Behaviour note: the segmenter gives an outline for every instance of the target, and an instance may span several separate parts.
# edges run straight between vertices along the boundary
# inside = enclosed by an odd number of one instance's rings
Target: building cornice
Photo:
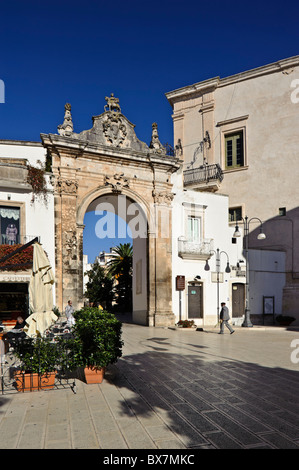
[[[287,70],[299,65],[299,55],[285,59],[266,65],[246,71],[230,76],[223,78],[217,77],[209,79],[168,92],[165,94],[172,107],[174,102],[182,100],[182,99],[199,93],[203,94],[210,91],[239,82],[259,77],[265,75],[279,72],[283,72],[287,73]]]
[[[217,87],[220,81],[220,77],[217,77],[210,79],[180,88],[169,92],[165,94],[167,98],[171,105],[174,101],[178,100],[187,95],[194,94],[196,95],[203,94],[209,91],[214,91]]]
[[[111,161],[119,161],[118,162],[122,160],[129,161],[139,166],[142,165],[146,167],[150,164],[163,169],[167,168],[172,171],[177,171],[180,166],[180,162],[179,158],[160,154],[149,149],[146,151],[139,151],[128,148],[122,148],[111,146],[106,146],[96,143],[83,140],[76,138],[60,136],[55,134],[41,134],[41,138],[44,148],[54,148],[60,153],[65,153],[74,158],[88,158],[100,160],[109,154]]]
[[[286,71],[288,69],[299,65],[299,55],[289,58],[285,59],[263,66],[256,68],[243,72],[221,79],[219,83],[219,87],[230,85],[242,81],[247,80],[261,76],[274,73]]]
[[[31,141],[13,140],[9,140],[1,139],[0,141],[0,145],[14,145],[25,146],[42,147],[42,143],[37,141]]]

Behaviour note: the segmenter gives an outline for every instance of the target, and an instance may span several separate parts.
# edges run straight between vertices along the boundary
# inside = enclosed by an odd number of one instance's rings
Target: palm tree
[[[113,276],[118,281],[115,288],[117,295],[117,304],[119,310],[128,312],[132,310],[132,266],[133,248],[130,243],[124,243],[126,244],[121,244],[113,248],[112,253],[111,252],[112,257],[107,264],[109,274]]]

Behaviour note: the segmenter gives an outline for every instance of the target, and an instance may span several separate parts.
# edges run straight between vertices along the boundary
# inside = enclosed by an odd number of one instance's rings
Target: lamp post
[[[227,258],[227,264],[225,270],[226,273],[230,273],[231,271],[229,264],[229,259],[228,254],[224,251],[220,251],[218,247],[217,250],[212,250],[211,249],[210,254],[215,253],[216,255],[216,263],[217,283],[217,319],[219,323],[219,313],[220,309],[219,300],[219,293],[220,273],[220,267],[221,269],[220,262],[221,254],[225,254]],[[207,271],[211,270],[207,260],[204,269]]]
[[[259,218],[255,217],[249,219],[246,215],[244,219],[242,216],[242,222],[244,226],[245,250],[246,269],[245,288],[245,315],[244,320],[241,327],[251,327],[253,326],[250,319],[249,290],[249,266],[248,259],[249,227],[250,223],[254,220],[259,221],[260,225],[260,232],[257,237],[258,241],[266,238],[266,236],[263,232],[263,227],[262,222]],[[236,224],[235,228],[234,237],[240,237],[241,235],[238,224]]]

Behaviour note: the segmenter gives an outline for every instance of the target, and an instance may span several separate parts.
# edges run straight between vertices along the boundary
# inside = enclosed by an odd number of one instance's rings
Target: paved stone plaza
[[[167,328],[147,327],[124,323],[123,328],[124,345],[123,356],[115,366],[109,367],[104,382],[100,385],[87,385],[77,379],[76,395],[70,388],[39,392],[7,394],[0,396],[0,449],[181,449],[299,449],[299,421],[298,416],[299,364],[290,358],[299,358],[291,341],[298,339],[299,346],[299,331],[276,328],[237,328],[235,334],[218,335],[218,328],[205,331],[174,330]]]

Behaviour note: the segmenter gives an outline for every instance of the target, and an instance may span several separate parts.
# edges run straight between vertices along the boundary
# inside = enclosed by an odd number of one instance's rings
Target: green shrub
[[[21,361],[20,369],[25,372],[44,374],[45,373],[55,371],[57,367],[57,363],[59,359],[57,345],[49,340],[48,338],[40,337],[32,338],[28,337],[16,342],[14,346],[16,355]]]
[[[73,353],[77,366],[102,368],[114,363],[121,357],[123,341],[121,339],[121,333],[122,323],[118,321],[114,315],[106,311],[101,311],[97,308],[86,307],[74,313],[75,323],[73,330],[74,337],[73,342]]]

